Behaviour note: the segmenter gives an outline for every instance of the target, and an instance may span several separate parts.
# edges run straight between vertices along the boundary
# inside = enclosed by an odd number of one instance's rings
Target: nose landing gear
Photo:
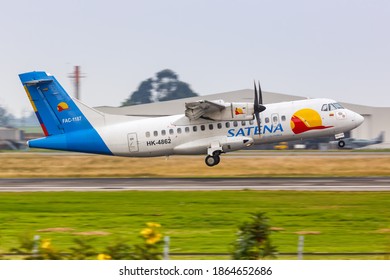
[[[335,137],[336,140],[340,140],[338,142],[338,146],[339,148],[343,148],[345,145],[345,141],[342,139],[345,137],[344,133],[338,133],[340,134],[336,134]]]
[[[343,148],[345,145],[345,141],[341,140],[338,142],[338,146],[341,148]]]

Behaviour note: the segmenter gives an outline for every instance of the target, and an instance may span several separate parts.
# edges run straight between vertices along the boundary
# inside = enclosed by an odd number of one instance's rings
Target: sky
[[[195,92],[202,95],[252,88],[253,80],[261,80],[262,90],[314,98],[319,97],[333,98],[339,101],[372,106],[390,107],[390,0],[317,0],[239,0],[154,0],[109,0],[69,0],[65,1],[45,0],[26,0],[12,1],[0,0],[1,5],[0,14],[0,105],[16,116],[27,115],[32,110],[17,74],[32,71],[46,71],[54,75],[70,94],[74,93],[72,81],[68,76],[76,65],[80,65],[84,76],[81,86],[81,100],[91,106],[118,106],[135,90],[141,82],[163,69],[171,69],[179,75],[179,79],[190,84]]]

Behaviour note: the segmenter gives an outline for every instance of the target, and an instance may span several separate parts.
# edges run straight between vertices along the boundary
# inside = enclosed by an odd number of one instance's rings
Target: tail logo
[[[57,106],[57,111],[60,112],[65,111],[63,110],[68,110],[69,108],[68,104],[64,102],[60,102]]]
[[[319,130],[329,128],[333,126],[323,126],[322,123],[322,119],[319,113],[316,111],[312,109],[302,109],[296,112],[295,112],[291,119],[290,124],[292,130],[295,134],[299,134],[307,131],[314,130]]]

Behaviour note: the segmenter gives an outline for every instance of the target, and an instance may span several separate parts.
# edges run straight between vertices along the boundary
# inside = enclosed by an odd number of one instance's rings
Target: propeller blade
[[[262,101],[263,101],[261,88],[259,82],[259,92],[258,94],[257,88],[255,82],[254,84],[254,111],[257,112],[261,112],[265,110],[266,108],[266,107],[262,105]]]
[[[259,91],[259,104],[263,104],[262,92],[260,84],[260,81],[258,81]]]
[[[259,133],[259,137],[261,137],[261,127],[260,112],[264,111],[266,108],[263,104],[262,106],[263,101],[261,88],[260,83],[259,81],[258,83],[259,89],[259,93],[257,90],[256,84],[254,80],[254,114],[257,124]]]
[[[259,112],[255,112],[255,116],[257,123],[258,130],[259,134],[259,137],[261,137],[261,128],[260,117]]]
[[[257,89],[255,81],[254,82],[254,99],[255,109],[258,103],[258,96]]]

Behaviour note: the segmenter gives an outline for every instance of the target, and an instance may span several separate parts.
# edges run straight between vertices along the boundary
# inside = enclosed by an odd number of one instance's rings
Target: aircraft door
[[[276,113],[275,113],[271,115],[271,118],[273,126],[277,126],[279,123],[279,115]]]
[[[129,133],[128,136],[128,141],[129,151],[132,152],[137,152],[139,151],[138,142],[137,134],[135,133]]]

